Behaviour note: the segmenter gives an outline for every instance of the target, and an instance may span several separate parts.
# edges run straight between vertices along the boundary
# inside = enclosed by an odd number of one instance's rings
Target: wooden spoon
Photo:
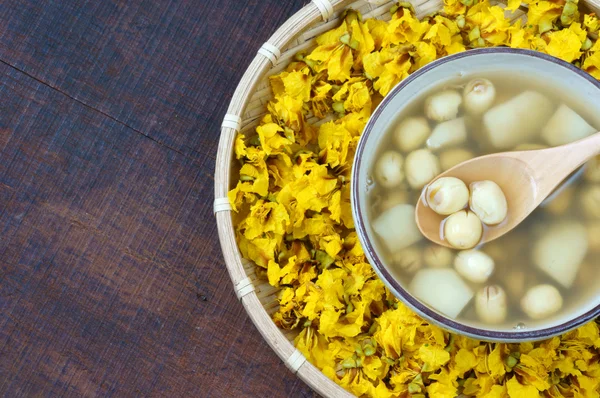
[[[600,131],[590,136],[570,144],[547,149],[498,153],[474,158],[455,166],[436,177],[432,182],[442,177],[455,177],[460,179],[468,186],[475,181],[490,180],[498,184],[507,198],[508,212],[506,219],[498,225],[485,228],[480,244],[489,242],[502,236],[517,226],[531,213],[571,174],[593,156],[600,154]],[[447,216],[438,215],[424,203],[424,197],[416,205],[416,222],[423,235],[432,242],[448,247],[453,247],[440,236],[440,224]]]

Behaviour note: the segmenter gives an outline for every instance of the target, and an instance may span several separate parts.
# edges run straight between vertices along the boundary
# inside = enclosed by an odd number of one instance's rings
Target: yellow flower
[[[350,229],[354,229],[354,223],[352,214],[351,203],[351,196],[350,185],[348,184],[343,186],[341,190],[340,200],[341,212],[340,217],[343,224],[346,228]]]
[[[540,34],[551,30],[553,24],[560,16],[562,12],[560,4],[548,1],[537,1],[529,4],[529,10],[527,16],[527,23],[533,26],[537,26]]]
[[[247,155],[246,148],[245,139],[246,137],[242,134],[237,134],[235,139],[234,148],[234,152],[235,154],[237,159],[240,159]]]
[[[386,37],[388,24],[384,21],[375,19],[368,19],[365,23],[374,41],[374,50],[379,51]]]
[[[293,137],[289,138],[283,136],[284,129],[275,123],[267,123],[260,126],[258,126],[256,130],[260,140],[262,148],[263,148],[267,156],[274,154],[281,153],[281,151],[289,146],[294,141]]]
[[[476,378],[470,378],[465,381],[463,392],[465,395],[469,396],[486,397],[492,390],[495,384],[495,380],[490,376],[486,374],[482,374],[478,373]]]
[[[466,15],[466,19],[469,24],[473,28],[470,33],[469,38],[472,42],[476,42],[480,38],[486,42],[495,45],[501,45],[506,44],[510,27],[510,21],[505,17],[503,9],[498,6],[491,6],[487,0],[484,0],[469,9]]]
[[[352,68],[358,70],[362,67],[363,57],[373,51],[377,43],[376,40],[384,40],[379,36],[382,32],[376,28],[382,25],[372,24],[371,25],[376,36],[374,38],[368,24],[362,23],[360,14],[351,11],[348,12],[344,21],[339,28],[323,34],[317,38],[318,47],[309,54],[306,58],[310,64],[311,61],[317,62],[314,68],[317,72],[327,70],[329,80],[343,82],[349,79],[351,74]]]
[[[412,11],[401,6],[393,15],[387,29],[388,34],[382,43],[383,47],[387,47],[391,45],[395,45],[409,43],[414,43],[420,40],[428,28],[427,22],[419,21],[414,15]]]
[[[251,240],[268,233],[272,233],[278,235],[284,235],[290,219],[288,213],[283,205],[271,202],[267,202],[260,200],[252,206],[248,217],[240,223],[240,230],[244,230],[244,235],[247,239]]]
[[[359,141],[354,139],[360,136],[370,116],[372,103],[367,106],[363,107],[360,112],[354,112],[347,114],[338,120],[338,123],[342,124],[348,131],[353,139],[349,146],[350,147]]]
[[[329,122],[322,125],[319,130],[318,144],[321,149],[320,157],[324,159],[326,163],[333,167],[346,163],[351,136],[349,131],[341,124],[333,122]]]
[[[600,80],[600,51],[598,51],[587,57],[583,63],[582,68],[584,70],[590,74],[595,78]]]
[[[287,311],[291,310],[294,306],[294,296],[295,296],[293,288],[285,288],[280,291],[278,299],[281,310],[286,311]]]
[[[296,337],[295,342],[296,348],[312,363],[322,369],[327,368],[333,369],[335,365],[335,358],[328,353],[328,344],[327,340],[311,327],[307,328],[302,330],[302,332]]]
[[[600,348],[600,331],[598,326],[595,322],[591,322],[576,330],[577,335],[577,339],[589,345],[592,345],[597,348]]]
[[[273,92],[275,96],[280,96],[287,95],[303,102],[309,102],[310,97],[312,82],[311,83],[310,69],[306,67],[301,70],[289,72],[285,71],[278,75],[272,76],[270,78],[271,87],[273,88]]]
[[[385,364],[384,364],[379,357],[374,356],[370,356],[364,359],[362,365],[362,372],[371,380],[383,379],[386,373],[387,368]]]
[[[313,92],[312,96],[310,100],[312,105],[312,111],[314,115],[322,119],[326,117],[327,113],[331,112],[331,100],[332,90],[333,86],[327,82],[318,80],[313,87]]]
[[[275,252],[281,244],[281,239],[261,238],[257,238],[250,241],[242,235],[238,237],[238,241],[240,250],[243,256],[253,261],[258,266],[264,268],[268,268],[268,262],[275,259]]]
[[[322,165],[316,165],[310,168],[310,174],[301,176],[295,181],[283,187],[276,195],[277,202],[285,206],[290,211],[291,223],[294,227],[300,227],[305,219],[306,210],[311,210],[315,212],[320,212],[329,204],[329,197],[337,186],[338,182],[336,178],[330,176],[326,167]],[[323,216],[321,215],[316,215],[312,218]],[[320,225],[326,226],[325,223]]]
[[[325,304],[323,300],[323,290],[309,283],[306,296],[302,298],[302,300],[304,307],[301,312],[301,315],[305,317],[309,320],[314,320],[318,318],[323,310]]]
[[[434,45],[426,42],[417,42],[415,45],[416,51],[412,52],[411,54],[415,60],[416,64],[412,65],[412,70],[416,70],[425,65],[433,61],[437,58],[436,49]],[[451,43],[446,47],[450,47]]]
[[[336,81],[346,81],[350,76],[351,70],[353,63],[353,58],[351,49],[347,46],[343,44],[330,44],[318,47],[306,58],[309,60],[318,62],[317,71],[327,70],[329,80]]]
[[[577,381],[579,385],[580,390],[580,394],[585,397],[593,397],[597,398],[599,396],[598,389],[600,382],[597,378],[590,377],[583,375],[577,377]]]
[[[269,175],[265,159],[266,155],[262,149],[254,147],[244,148],[245,157],[247,162],[243,164],[239,172],[240,176],[240,180],[235,189],[227,194],[234,211],[237,211],[242,199],[245,198],[252,202],[254,201],[250,193],[255,193],[262,197],[268,196],[269,180]]]
[[[522,380],[526,381],[528,385],[531,385],[542,391],[547,389],[551,386],[548,382],[548,371],[546,367],[537,360],[526,354],[522,354],[519,359],[519,363],[515,369],[515,373],[521,376]]]
[[[478,363],[477,358],[473,353],[473,352],[461,347],[453,359],[453,373],[455,373],[457,377],[462,377],[467,372],[473,369]]]
[[[343,46],[335,52],[329,61],[328,68],[329,71],[328,74],[330,80],[339,81],[344,81],[350,78],[351,69],[353,64],[353,57],[352,52],[350,48],[346,46]]]
[[[444,368],[440,373],[434,374],[429,376],[430,379],[436,381],[427,386],[427,392],[430,397],[449,398],[455,398],[457,395],[457,388],[458,384],[455,378],[448,373]]]
[[[324,236],[320,238],[319,243],[319,247],[327,253],[330,257],[335,258],[342,248],[342,240],[338,234],[334,234],[332,235]]]
[[[493,385],[490,390],[485,396],[487,398],[509,398],[509,396],[507,390],[506,385]]]
[[[492,377],[497,378],[501,377],[505,374],[504,361],[502,355],[503,344],[496,344],[495,347],[488,356],[487,361],[487,368],[488,372]]]
[[[336,102],[342,102],[346,112],[360,112],[365,108],[370,115],[372,101],[369,88],[364,79],[360,78],[361,79],[351,79],[343,85],[337,93],[331,98]]]
[[[395,85],[408,76],[410,70],[412,65],[408,51],[411,47],[401,46],[385,48],[378,52],[371,53],[364,58],[364,66],[367,77],[371,79],[377,79],[374,83],[374,89],[385,96]]]
[[[344,35],[348,33],[348,27],[346,21],[347,20],[343,20],[340,25],[336,28],[328,31],[320,35],[315,39],[318,45],[317,50],[321,46],[325,46],[333,44],[337,44],[341,43],[340,38]]]
[[[364,252],[361,246],[357,235],[355,231],[353,231],[348,234],[344,240],[344,249],[345,247],[344,259],[352,263],[362,262],[364,259]]]
[[[546,48],[546,52],[551,55],[564,60],[568,62],[572,62],[580,57],[582,53],[580,50],[582,45],[582,40],[579,35],[577,29],[573,29],[569,28],[558,31],[552,32],[548,34],[549,42]],[[580,24],[573,24],[572,27]],[[585,38],[585,33],[583,33],[583,34]]]
[[[481,37],[487,42],[494,45],[504,45],[508,36],[508,31],[510,27],[510,23],[504,14],[504,10],[498,6],[489,7],[489,14],[484,18],[480,27],[481,33]]]
[[[600,22],[598,18],[599,17],[594,14],[585,14],[584,17],[583,24],[586,29],[589,33],[597,33],[600,29]]]
[[[300,264],[297,263],[295,255],[288,260],[288,264],[283,267],[279,267],[279,266],[276,262],[272,260],[268,262],[267,270],[268,280],[271,285],[277,287],[280,285],[280,280],[282,284],[291,284],[291,282],[298,279],[298,272],[300,268]]]
[[[439,56],[455,53],[459,51],[463,51],[464,49],[463,39],[460,33],[461,31],[457,22],[440,15],[438,15],[433,18],[435,24],[431,26],[429,31],[425,34],[424,39],[428,39],[431,43],[435,45]]]
[[[238,181],[236,187],[228,192],[228,198],[234,212],[238,212],[244,203],[249,204],[254,203],[257,199],[256,195],[253,194],[254,190],[253,184],[248,182],[244,182]]]
[[[515,48],[519,48],[535,50],[544,52],[546,48],[547,44],[542,38],[535,34],[534,30],[529,28],[525,29],[520,26],[520,21],[519,21],[509,29],[509,46]]]
[[[267,116],[268,119],[277,120],[280,124],[289,128],[294,131],[301,131],[304,123],[303,108],[303,104],[302,100],[286,95],[277,97],[267,105],[267,109],[272,114]]]
[[[239,173],[242,179],[246,178],[253,181],[252,185],[242,185],[242,190],[244,187],[248,187],[249,191],[257,194],[263,197],[267,196],[268,192],[269,182],[269,177],[266,165],[264,161],[256,163],[256,165],[251,163],[245,163],[241,168]]]
[[[274,187],[279,187],[281,188],[294,181],[294,171],[292,163],[290,156],[284,153],[281,153],[276,156],[270,158],[266,161],[268,169],[270,178],[272,183]]]
[[[506,10],[510,11],[514,11],[518,9],[519,8],[521,4],[521,0],[508,0]]]
[[[424,365],[423,370],[429,372],[433,372],[437,370],[442,366],[446,364],[450,359],[450,354],[442,347],[436,345],[424,344],[419,349],[419,358],[423,361]]]
[[[351,47],[355,51],[354,60],[354,69],[359,70],[362,66],[362,61],[364,56],[372,52],[375,48],[375,41],[367,25],[363,23],[357,18],[352,20],[350,27],[350,31],[351,35],[348,39]]]
[[[412,334],[417,325],[421,323],[420,319],[413,313],[403,306],[399,306],[397,309],[384,312],[378,319],[379,329],[373,334],[379,346],[383,348],[386,357],[394,359],[398,359],[403,353],[403,345],[411,339],[413,339]]]
[[[461,41],[454,41],[447,47],[446,48],[447,55],[450,55],[461,52],[466,50],[461,38]]]
[[[372,382],[371,382],[360,372],[354,371],[352,372],[347,372],[345,376],[339,381],[340,385],[348,390],[355,395],[359,397],[370,392],[373,388]]]
[[[466,5],[462,1],[458,0],[444,0],[444,11],[447,15],[452,16],[460,15],[465,13],[467,9]]]
[[[519,382],[516,377],[512,377],[506,384],[508,392],[509,398],[532,398],[540,396],[538,390],[534,387],[530,385],[524,385]]]
[[[452,42],[452,36],[458,32],[459,30],[455,23],[441,16],[437,16],[434,18],[435,24],[429,27],[428,31],[423,38],[438,46],[439,48],[443,48],[449,46]]]

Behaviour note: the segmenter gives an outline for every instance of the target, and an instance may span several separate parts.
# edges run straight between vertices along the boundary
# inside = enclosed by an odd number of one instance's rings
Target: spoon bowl
[[[472,182],[487,180],[495,182],[502,190],[506,198],[508,211],[506,219],[502,223],[486,228],[479,244],[487,243],[500,237],[516,227],[544,201],[565,179],[590,158],[600,152],[600,132],[573,143],[548,149],[498,153],[474,158],[457,165],[436,177],[430,184],[442,177],[454,177],[460,179],[469,187]],[[446,217],[438,214],[428,207],[423,194],[416,206],[415,215],[418,228],[426,238],[437,244],[452,248],[441,232],[441,224]]]

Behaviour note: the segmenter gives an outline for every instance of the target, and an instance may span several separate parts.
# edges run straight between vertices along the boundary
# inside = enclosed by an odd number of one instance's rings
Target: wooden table
[[[0,396],[42,396],[297,397],[314,396],[310,389],[290,373],[265,343],[237,301],[221,255],[212,209],[214,164],[220,124],[236,84],[261,44],[308,0],[2,0],[0,10]]]

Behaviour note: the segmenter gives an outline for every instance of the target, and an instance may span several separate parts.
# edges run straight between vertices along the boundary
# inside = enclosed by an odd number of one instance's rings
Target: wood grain
[[[65,0],[59,1],[5,0],[0,5],[0,396],[108,396],[293,397],[314,396],[310,389],[289,372],[261,338],[236,299],[218,245],[212,207],[212,177],[220,123],[238,80],[262,43],[284,21],[304,4],[302,0],[88,1]]]

